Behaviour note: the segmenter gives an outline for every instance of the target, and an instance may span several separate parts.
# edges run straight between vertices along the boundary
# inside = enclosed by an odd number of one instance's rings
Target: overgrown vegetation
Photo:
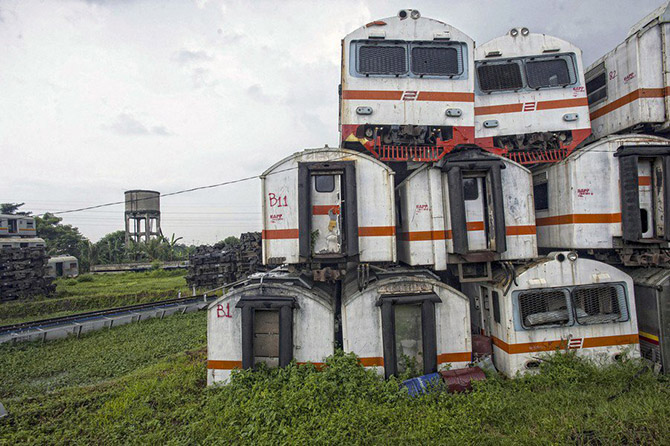
[[[6,303],[0,305],[0,325],[43,318],[61,316],[74,313],[118,306],[149,302],[176,297],[180,289],[185,297],[190,294],[185,279],[186,272],[182,270],[167,271],[163,270],[156,270],[147,272],[134,272],[114,274],[85,274],[73,279],[61,278],[56,280],[56,296],[52,298]]]
[[[310,365],[237,373],[228,387],[206,388],[205,314],[198,313],[100,331],[79,340],[73,339],[44,344],[0,346],[0,397],[11,415],[0,421],[0,444],[128,443],[147,444],[259,443],[264,444],[520,444],[666,444],[670,443],[670,393],[667,380],[642,370],[638,362],[630,361],[599,368],[570,354],[558,355],[543,365],[540,374],[509,380],[496,377],[475,385],[473,392],[461,394],[438,392],[410,399],[395,380],[386,381],[359,366],[355,356],[339,353],[327,360],[327,366],[320,371]]]

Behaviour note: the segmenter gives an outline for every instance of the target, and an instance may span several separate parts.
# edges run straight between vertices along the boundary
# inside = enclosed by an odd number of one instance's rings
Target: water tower
[[[131,190],[125,192],[125,241],[127,246],[131,240],[135,242],[147,242],[153,237],[162,236],[160,224],[160,193],[156,191],[144,190]]]

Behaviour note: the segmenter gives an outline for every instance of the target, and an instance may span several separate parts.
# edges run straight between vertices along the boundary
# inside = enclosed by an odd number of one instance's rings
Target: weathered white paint
[[[269,258],[284,258],[283,263],[296,264],[301,262],[299,255],[298,222],[299,205],[298,200],[298,165],[303,162],[350,161],[355,163],[360,262],[396,262],[395,219],[394,196],[394,172],[390,168],[374,158],[352,150],[326,147],[298,152],[278,162],[261,175],[263,212],[263,262],[268,263]],[[385,233],[390,235],[369,235],[365,228],[374,228],[371,233]],[[265,234],[287,234],[285,238],[276,238]]]
[[[506,375],[512,377],[516,374],[527,372],[526,364],[554,350],[542,351],[540,343],[583,339],[584,343],[588,345],[587,339],[622,336],[637,339],[638,332],[635,305],[633,282],[629,275],[607,264],[589,259],[578,258],[573,261],[567,259],[568,252],[562,252],[565,258],[562,262],[555,259],[557,253],[516,269],[515,279],[507,293],[504,293],[507,285],[505,276],[500,276],[498,281],[491,283],[480,283],[478,287],[472,286],[467,289],[478,293],[469,297],[478,301],[482,316],[481,325],[487,334],[509,345],[511,349],[531,350],[531,352],[509,353],[494,342],[493,358],[496,368]],[[576,322],[571,326],[528,329],[516,329],[520,324],[520,314],[514,305],[515,291],[543,288],[551,288],[604,283],[624,283],[626,287],[629,320],[622,322],[582,325]],[[574,349],[578,354],[603,362],[613,361],[616,355],[626,353],[633,357],[639,357],[639,345],[636,340],[634,344],[611,345]],[[482,295],[484,289],[498,292],[500,297],[500,323],[494,322],[492,306],[492,300],[489,296],[487,303]]]
[[[66,277],[75,277],[79,274],[78,261],[76,257],[72,256],[62,255],[64,256],[57,256],[49,258],[47,265],[47,271],[46,275],[53,278],[58,277],[56,265],[60,263],[62,266],[62,274],[59,276]]]
[[[401,215],[398,231],[398,259],[411,266],[430,266],[437,270],[445,270],[450,260],[448,254],[454,254],[451,236],[451,220],[449,206],[447,175],[438,168],[426,166],[415,171],[397,187],[400,202],[398,211]],[[505,220],[505,224],[508,229],[506,238],[507,250],[498,256],[497,260],[531,259],[537,256],[537,246],[535,232],[535,216],[532,191],[532,176],[528,169],[508,159],[500,157],[506,166],[501,171]],[[524,233],[516,235],[519,231]]]
[[[427,276],[404,276],[400,273],[396,276],[380,279],[359,292],[355,279],[344,286],[342,302],[342,323],[344,351],[356,353],[364,364],[377,363],[381,365],[371,367],[383,375],[383,347],[381,309],[376,304],[384,289],[391,290],[395,287],[404,288],[419,287],[431,291],[443,301],[435,304],[438,364],[438,370],[446,367],[459,368],[465,367],[470,361],[451,362],[447,360],[440,361],[440,357],[447,359],[450,355],[471,353],[470,314],[468,301],[465,295],[443,283]]]
[[[607,97],[590,105],[593,136],[599,138],[626,130],[642,124],[649,125],[658,130],[666,130],[670,125],[670,98],[668,91],[670,84],[670,4],[666,3],[632,27],[626,39],[614,49],[606,54],[588,67],[586,75],[587,81],[601,73],[606,73]]]
[[[342,127],[366,124],[400,125],[404,124],[421,125],[466,127],[471,129],[474,125],[474,82],[473,78],[474,62],[473,52],[474,42],[470,37],[452,26],[437,20],[423,17],[416,19],[408,17],[404,19],[394,16],[372,22],[353,31],[342,40],[342,66],[341,87],[343,91],[381,91],[418,93],[392,100],[366,99],[352,99],[342,98],[340,106],[340,123]],[[408,42],[417,41],[441,43],[448,40],[439,40],[439,36],[448,36],[450,42],[459,42],[465,44],[463,75],[452,78],[389,76],[355,76],[351,65],[355,62],[352,56],[352,42],[369,39],[380,32],[386,37],[381,41],[401,41]],[[420,100],[420,92],[457,93],[473,95],[466,99],[440,101],[434,100]],[[373,111],[371,115],[358,115],[355,110],[360,106],[371,107]],[[462,115],[457,117],[448,117],[445,112],[451,108],[461,109]],[[352,135],[343,135],[344,140],[359,141]]]
[[[13,236],[34,237],[36,233],[36,227],[34,218],[20,215],[4,214],[0,214],[0,236]]]
[[[619,161],[613,154],[623,145],[645,146],[649,145],[670,144],[669,140],[655,136],[639,135],[622,135],[608,137],[580,149],[565,159],[555,164],[538,169],[534,175],[534,182],[538,184],[545,181],[548,183],[548,210],[536,210],[537,226],[537,240],[539,248],[584,249],[614,249],[615,239],[622,237]],[[587,223],[571,223],[568,221],[586,221],[592,221]],[[567,216],[558,221],[559,216]],[[645,190],[643,185],[641,192]]]
[[[258,296],[262,295],[291,297],[295,298],[298,308],[293,308],[293,358],[300,363],[308,362],[319,363],[334,353],[334,310],[332,298],[326,293],[316,288],[309,290],[295,283],[276,284],[278,283],[262,284],[256,283],[232,290],[208,306],[207,338],[208,350],[208,384],[224,383],[228,380],[233,369],[241,367],[242,355],[241,309],[234,307],[243,296]],[[223,368],[212,368],[216,361],[226,361],[228,365]]]
[[[586,102],[586,93],[581,49],[566,41],[549,35],[534,33],[523,35],[520,31],[515,37],[508,33],[503,36],[495,38],[475,48],[475,61],[493,62],[513,59],[534,57],[545,57],[557,55],[572,55],[576,64],[575,69],[576,78],[571,85],[564,87],[534,89],[528,88],[518,91],[501,91],[485,93],[477,85],[475,99],[475,134],[477,138],[482,138],[535,133],[586,130],[584,137],[588,136],[590,126],[589,111]],[[483,122],[492,119],[498,120],[498,127],[485,128]],[[567,122],[563,117],[567,114],[578,114],[577,120]],[[508,111],[518,104],[523,105],[519,111]],[[502,106],[512,106],[500,113]],[[559,101],[551,104],[547,101]],[[523,28],[517,27],[518,32]]]

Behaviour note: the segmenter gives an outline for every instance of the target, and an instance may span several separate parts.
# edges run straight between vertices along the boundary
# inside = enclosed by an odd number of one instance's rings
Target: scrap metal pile
[[[206,288],[213,288],[234,282],[260,270],[261,265],[261,233],[257,232],[241,233],[239,244],[232,245],[221,242],[214,245],[200,245],[189,259],[189,270],[186,278],[189,287]]]
[[[52,279],[46,276],[47,265],[49,258],[46,253],[45,240],[36,237],[35,230],[35,220],[31,217],[20,215],[12,215],[0,214],[0,302],[41,295],[50,295],[55,291],[55,287],[52,283]]]
[[[4,248],[0,250],[0,300],[5,301],[40,295],[50,295],[55,291],[55,287],[52,283],[52,279],[45,276],[47,262],[49,258],[44,247],[31,247],[29,248]]]

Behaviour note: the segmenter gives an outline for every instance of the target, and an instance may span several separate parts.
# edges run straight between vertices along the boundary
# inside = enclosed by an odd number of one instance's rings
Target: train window
[[[362,74],[367,75],[401,75],[407,73],[407,63],[406,50],[405,46],[375,45],[361,45],[358,50],[358,64],[357,71]]]
[[[315,187],[316,191],[322,193],[329,193],[334,191],[335,186],[334,175],[314,175]]]
[[[561,289],[545,289],[543,290],[534,290],[522,291],[518,293],[518,301],[520,312],[522,326],[527,329],[532,328],[559,325],[566,325],[572,323],[572,316],[568,304],[568,295],[567,290]]]
[[[501,322],[500,311],[499,294],[497,291],[493,291],[492,294],[492,303],[494,318],[495,322],[499,323]]]
[[[602,284],[577,287],[572,291],[573,299],[577,321],[581,324],[595,324],[619,321],[624,321],[628,319],[625,291],[624,285],[619,284]]]
[[[478,188],[478,182],[476,178],[463,178],[463,196],[465,201],[470,201],[478,199],[479,195]]]
[[[459,75],[462,71],[458,49],[455,47],[435,47],[413,46],[411,50],[411,69],[414,74],[421,75],[448,76]]]
[[[486,64],[480,65],[477,69],[480,89],[485,92],[507,90],[515,90],[523,88],[523,82],[519,63],[513,62],[508,63],[492,64]]]
[[[552,87],[562,87],[572,83],[569,68],[566,59],[560,58],[555,59],[527,61],[525,65],[526,69],[527,82],[529,87],[534,89]]]
[[[604,64],[600,64],[586,74],[586,87],[589,105],[594,104],[606,98],[607,96],[607,78]]]
[[[536,184],[533,186],[534,196],[534,200],[535,210],[549,210],[548,201],[548,183],[544,182],[545,183]]]

